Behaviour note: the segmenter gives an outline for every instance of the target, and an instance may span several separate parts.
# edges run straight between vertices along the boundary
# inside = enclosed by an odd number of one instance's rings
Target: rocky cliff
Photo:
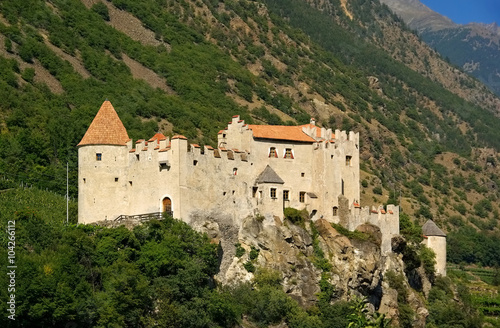
[[[372,311],[376,310],[391,318],[397,325],[398,317],[398,291],[384,278],[387,272],[404,278],[405,267],[401,255],[394,253],[382,257],[380,250],[380,240],[377,228],[373,226],[362,229],[367,238],[348,238],[340,233],[327,221],[320,219],[313,223],[306,220],[305,224],[294,225],[287,220],[283,221],[277,217],[271,218],[246,218],[239,227],[228,225],[226,220],[212,217],[198,223],[196,228],[207,233],[214,242],[219,242],[221,246],[221,268],[216,278],[219,283],[226,285],[236,284],[246,281],[250,282],[254,275],[251,271],[261,268],[268,268],[282,273],[284,290],[306,308],[313,306],[318,300],[318,296],[325,281],[333,287],[332,301],[350,300],[354,297],[367,297]],[[407,294],[407,301],[415,314],[414,327],[424,327],[426,317],[428,313],[422,296],[413,289],[405,278],[403,284]],[[427,290],[430,286],[422,270],[415,270],[414,278],[420,286],[424,283]]]

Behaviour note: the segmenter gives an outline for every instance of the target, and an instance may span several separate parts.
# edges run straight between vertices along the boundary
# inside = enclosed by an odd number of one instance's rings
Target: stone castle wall
[[[388,207],[385,215],[380,208],[377,213],[359,206],[359,134],[335,130],[335,140],[331,138],[331,130],[321,129],[311,124],[302,128],[305,133],[316,138],[316,142],[300,142],[272,139],[255,139],[252,132],[244,122],[236,115],[225,129],[218,134],[218,148],[189,144],[185,137],[179,136],[130,142],[125,146],[111,146],[87,145],[79,148],[79,222],[86,223],[113,219],[120,215],[133,215],[163,211],[165,198],[169,198],[174,216],[192,224],[201,217],[219,215],[230,218],[235,224],[249,216],[262,215],[270,222],[274,222],[274,216],[283,218],[283,207],[306,208],[314,219],[323,218],[331,222],[339,222],[351,230],[366,222],[379,226],[383,234],[382,249],[390,251],[390,236],[399,233],[399,211],[397,207]],[[256,180],[268,165],[282,181],[260,183]],[[294,158],[285,158],[286,149],[290,150]],[[275,149],[277,156],[269,156],[271,147]],[[99,152],[101,160],[95,159]]]

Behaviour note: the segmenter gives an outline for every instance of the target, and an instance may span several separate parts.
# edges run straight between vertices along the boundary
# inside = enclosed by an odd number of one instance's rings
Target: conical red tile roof
[[[110,101],[106,100],[102,105],[78,146],[89,145],[125,145],[130,139],[126,130],[118,115],[112,105]]]

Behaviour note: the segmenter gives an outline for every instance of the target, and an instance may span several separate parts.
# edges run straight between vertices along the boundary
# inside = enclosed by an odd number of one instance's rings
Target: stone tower
[[[422,227],[422,231],[424,238],[423,244],[424,244],[435,252],[436,256],[436,273],[442,276],[446,276],[446,234],[440,229],[437,226],[432,220],[428,220]]]
[[[111,103],[107,99],[101,107],[78,146],[78,156],[79,160],[78,169],[78,187],[79,191],[78,200],[78,215],[80,223],[89,223],[96,220],[96,214],[101,220],[114,219],[117,213],[122,213],[124,208],[128,208],[126,177],[128,150],[128,145],[131,141],[126,130]],[[95,212],[97,208],[99,213]]]

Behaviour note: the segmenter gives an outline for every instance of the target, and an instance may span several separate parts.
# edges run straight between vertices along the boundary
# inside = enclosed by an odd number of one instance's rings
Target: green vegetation
[[[306,209],[300,210],[293,208],[288,207],[284,209],[284,217],[292,223],[299,226],[304,227],[306,220],[310,219],[309,218],[309,215]]]
[[[235,244],[236,250],[235,256],[237,257],[241,257],[245,254],[245,250],[241,245],[240,243],[237,243]]]
[[[366,241],[368,240],[373,241],[373,239],[371,235],[357,230],[353,231],[350,231],[341,225],[339,224],[332,223],[333,229],[334,227],[336,231],[350,239],[355,239],[359,240]]]
[[[26,264],[25,274],[19,277],[20,285],[34,290],[31,296],[22,288],[19,295],[34,305],[18,307],[23,325],[59,326],[73,321],[84,326],[233,326],[244,314],[261,326],[285,320],[289,327],[347,327],[351,313],[364,320],[364,304],[332,303],[336,287],[329,283],[331,265],[319,245],[317,232],[312,225],[314,264],[323,271],[318,306],[304,311],[272,282],[255,282],[257,288],[242,286],[234,290],[219,290],[211,284],[216,256],[206,240],[173,219],[150,223],[133,231],[76,226],[76,203],[70,202],[69,225],[62,225],[66,217],[63,202],[67,161],[70,167],[70,199],[77,197],[77,145],[104,99],[111,100],[132,138],[147,138],[166,126],[175,134],[184,134],[196,143],[216,145],[217,132],[233,114],[239,114],[247,123],[308,124],[311,113],[322,116],[321,126],[357,130],[363,136],[359,151],[373,157],[361,164],[378,182],[362,181],[362,186],[377,195],[389,194],[389,201],[411,207],[417,223],[402,215],[401,230],[408,242],[402,255],[410,271],[422,265],[432,277],[433,254],[418,246],[421,238],[418,223],[430,218],[448,219],[448,259],[454,263],[474,263],[492,267],[500,263],[498,205],[500,178],[495,169],[500,159],[488,153],[486,160],[475,152],[484,146],[500,150],[500,120],[491,113],[468,102],[397,61],[369,40],[381,38],[383,25],[406,27],[379,2],[354,0],[347,3],[355,19],[347,18],[338,0],[308,2],[296,0],[226,1],[201,0],[195,1],[114,0],[87,7],[79,0],[30,1],[0,0],[0,36],[3,41],[0,45],[0,210],[2,229],[6,218],[17,218],[22,246],[18,258]],[[447,327],[446,314],[464,326],[475,314],[466,307],[466,292],[461,304],[454,304],[446,285],[440,284],[434,292],[430,325]],[[136,40],[108,24],[112,16],[108,4],[135,16],[155,37],[151,40]],[[155,88],[134,74],[124,61],[127,57],[153,72],[167,84],[164,88]],[[309,215],[287,210],[288,221],[303,227]],[[314,104],[313,98],[322,98],[327,106],[339,109],[324,115]],[[244,268],[259,275],[254,248]],[[343,231],[350,238],[366,239],[366,235]],[[378,78],[378,91],[370,85],[369,77]],[[308,4],[326,3],[327,10],[316,9]],[[495,276],[482,273],[483,280],[493,283]],[[438,160],[453,151],[452,162]],[[172,245],[175,256],[162,248]],[[237,257],[246,252],[236,245]],[[72,66],[67,55],[80,65]],[[465,91],[471,82],[463,81]]]
[[[183,222],[167,217],[162,220],[152,220],[129,231],[125,227],[109,228],[87,225],[64,224],[65,200],[49,191],[14,189],[0,193],[0,221],[4,229],[7,220],[16,220],[16,261],[23,269],[16,272],[16,326],[64,326],[69,323],[85,326],[148,327],[157,325],[163,327],[235,327],[245,318],[259,327],[286,322],[290,328],[344,328],[351,322],[381,322],[381,316],[369,317],[365,309],[365,303],[360,301],[332,303],[335,288],[322,279],[322,298],[318,305],[306,310],[283,291],[281,273],[265,268],[255,269],[254,283],[225,288],[214,286],[212,277],[218,270],[217,245],[211,244],[207,236],[196,232]],[[0,320],[2,327],[11,327],[13,322],[4,315]],[[0,255],[7,259],[6,240],[2,240]],[[0,281],[7,285],[6,266],[2,266]],[[253,247],[250,256],[255,261],[259,251]],[[2,289],[0,295],[6,300],[7,289]],[[36,210],[30,209],[33,203],[38,205]]]
[[[478,311],[475,309],[471,295],[467,287],[459,282],[456,286],[456,291],[454,290],[455,286],[451,282],[449,278],[438,277],[435,282],[429,293],[428,300],[429,317],[427,319],[427,327],[482,327],[483,321]]]
[[[385,275],[385,279],[386,279],[390,287],[396,290],[398,294],[397,299],[398,304],[399,318],[401,327],[406,327],[411,328],[414,320],[415,314],[411,307],[409,306],[408,301],[408,291],[404,283],[405,277],[401,274],[397,275],[394,271],[388,271]]]

